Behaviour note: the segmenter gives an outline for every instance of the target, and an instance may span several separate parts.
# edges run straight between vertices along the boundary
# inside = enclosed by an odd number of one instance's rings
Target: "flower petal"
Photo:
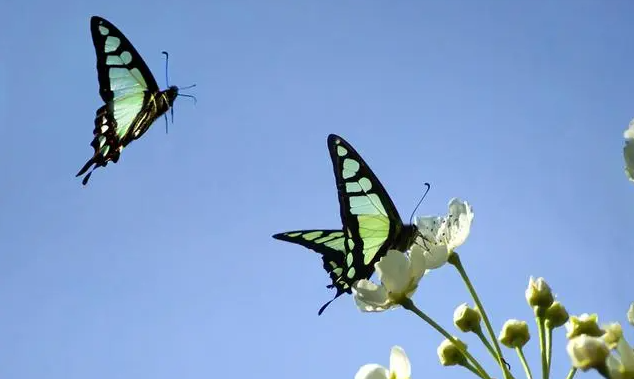
[[[620,358],[622,364],[624,369],[631,374],[634,374],[634,351],[630,345],[627,342],[624,337],[621,337],[617,345],[617,350],[619,354]]]
[[[362,366],[355,375],[354,379],[389,379],[389,372],[386,368],[381,366],[377,364],[367,364]]]
[[[358,308],[362,311],[367,312],[373,312],[382,311],[390,308],[390,305],[387,292],[384,287],[378,286],[374,283],[363,278],[355,283],[352,289],[354,298]]]
[[[410,271],[409,275],[414,284],[418,283],[422,277],[427,267],[426,266],[425,256],[422,249],[418,248],[419,249],[411,249],[409,253],[410,259]]]
[[[376,268],[380,281],[389,293],[404,293],[407,289],[409,282],[409,269],[410,263],[404,253],[394,250],[389,250],[387,254],[376,264]]]
[[[471,207],[468,203],[456,198],[452,198],[449,203],[449,215],[448,215],[445,223],[442,225],[446,227],[445,231],[448,249],[452,250],[464,243],[469,234],[471,225],[474,215]]]
[[[627,313],[628,322],[632,325],[634,325],[634,301],[630,306]]]
[[[402,348],[398,346],[394,346],[391,350],[390,359],[390,372],[395,375],[395,379],[409,379],[411,375],[411,367],[410,362],[405,352]]]
[[[436,269],[442,266],[447,262],[449,255],[449,251],[446,245],[436,245],[432,246],[428,245],[428,249],[423,251],[425,258],[425,262],[428,270]]]
[[[438,216],[422,216],[416,218],[415,223],[419,231],[424,238],[434,244],[438,243],[437,238],[437,233],[439,228],[443,221],[443,218]]]

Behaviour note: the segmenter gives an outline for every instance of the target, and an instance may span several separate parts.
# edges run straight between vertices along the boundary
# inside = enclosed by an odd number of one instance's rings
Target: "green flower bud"
[[[569,320],[569,315],[564,306],[558,301],[554,301],[552,305],[546,310],[545,317],[551,328],[555,328],[559,327],[565,324]]]
[[[476,332],[481,330],[480,324],[481,320],[481,314],[477,309],[471,308],[465,303],[463,303],[455,309],[453,317],[454,325],[463,332]]]
[[[605,371],[606,367],[606,360],[610,354],[610,350],[604,341],[600,338],[585,335],[581,335],[573,338],[568,342],[567,351],[571,359],[573,366],[584,371],[594,368]]]
[[[536,307],[545,309],[549,307],[553,304],[554,297],[550,288],[543,278],[539,278],[536,280],[531,276],[529,280],[529,285],[525,292],[526,299],[531,309]]]
[[[521,348],[530,340],[530,336],[528,327],[527,322],[513,319],[511,319],[506,321],[498,338],[499,341],[505,346],[509,348]]]
[[[437,347],[437,352],[440,362],[443,366],[462,365],[467,362],[466,358],[456,346],[450,340],[446,339]],[[458,345],[466,352],[468,346],[458,339],[454,337]]]
[[[634,301],[630,306],[628,311],[627,314],[628,322],[632,325],[634,326]]]

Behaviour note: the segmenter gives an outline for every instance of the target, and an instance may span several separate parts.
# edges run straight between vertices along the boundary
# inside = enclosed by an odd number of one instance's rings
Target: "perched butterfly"
[[[179,88],[171,85],[167,90],[161,91],[148,67],[139,54],[126,37],[110,22],[94,15],[91,19],[91,33],[96,52],[98,77],[101,97],[105,104],[96,111],[94,135],[91,145],[94,149],[94,154],[75,176],[81,176],[94,166],[84,177],[82,183],[86,185],[94,169],[107,165],[108,161],[117,162],[123,148],[132,141],[141,137],[149,128],[155,120],[169,110],[178,94]]]
[[[354,148],[341,137],[331,134],[327,141],[336,180],[343,229],[333,230],[301,230],[275,234],[273,238],[302,245],[321,254],[324,268],[329,274],[333,283],[327,287],[338,290],[333,299],[324,304],[319,311],[320,315],[330,303],[344,293],[351,293],[351,287],[357,280],[370,278],[374,271],[374,264],[391,249],[405,251],[411,247],[419,233],[414,225],[404,225],[393,202],[376,176]]]

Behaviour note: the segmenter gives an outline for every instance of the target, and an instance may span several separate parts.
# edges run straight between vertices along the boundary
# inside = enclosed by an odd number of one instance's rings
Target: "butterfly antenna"
[[[179,93],[177,96],[192,98],[194,100],[194,104],[198,103],[197,102],[197,98],[194,95],[184,94]]]
[[[166,114],[163,116],[165,117],[166,127],[166,134],[168,134],[168,119]]]
[[[168,52],[164,51],[162,51],[162,54],[164,54],[166,58],[165,63],[165,75],[167,87],[169,87],[168,69],[168,66],[169,56]]]
[[[416,211],[428,193],[431,187],[429,183],[425,183],[424,185],[426,188],[426,189],[423,195],[417,204],[412,213],[409,220],[409,223],[412,224],[414,215]]]
[[[174,107],[171,107],[170,110],[172,120],[172,124],[174,121]]]
[[[196,87],[196,84],[194,84],[184,87],[179,88],[179,90],[184,90]]]

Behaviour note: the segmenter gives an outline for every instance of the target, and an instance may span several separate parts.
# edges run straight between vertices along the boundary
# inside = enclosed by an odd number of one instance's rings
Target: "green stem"
[[[572,367],[569,372],[566,378],[567,379],[572,379],[576,373],[577,371],[577,369],[573,367]]]
[[[473,365],[467,361],[463,363],[462,362],[461,366],[465,367],[475,375],[483,379],[485,379],[484,378]]]
[[[548,372],[550,372],[552,355],[552,341],[553,329],[550,325],[550,323],[547,319],[545,323],[546,331],[547,353],[547,360]]]
[[[486,327],[492,341],[493,341],[497,357],[498,363],[502,370],[505,379],[510,379],[511,376],[505,363],[501,349],[494,332],[489,319],[481,302],[470,280],[469,279],[457,253],[455,252],[451,252],[448,259],[449,263],[455,266],[468,289],[478,309],[481,314]]]
[[[497,356],[492,346],[488,340],[482,332],[482,331],[479,327],[479,330],[473,332],[480,338],[480,339],[494,359],[497,359]]]
[[[545,321],[544,317],[537,314],[537,320],[539,335],[541,356],[542,370],[542,379],[548,379],[549,375],[548,363],[547,362],[546,339]]]
[[[516,351],[518,356],[519,357],[524,369],[527,379],[533,379],[531,371],[524,354],[523,351],[522,347],[516,347]]]
[[[480,373],[480,377],[487,379],[492,379],[489,375],[474,357],[458,343],[456,339],[443,328],[423,312],[417,308],[411,299],[406,298],[399,304],[404,308],[411,311],[422,319],[435,329],[438,332],[451,342],[475,368]]]

